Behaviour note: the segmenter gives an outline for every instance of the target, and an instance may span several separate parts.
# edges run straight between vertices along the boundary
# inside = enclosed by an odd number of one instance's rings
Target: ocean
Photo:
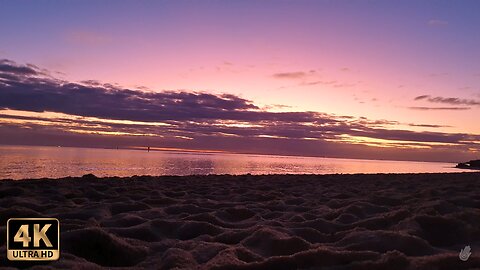
[[[106,149],[59,147],[15,146],[0,146],[0,179],[51,178],[57,178],[71,176],[80,176],[91,173],[99,177],[108,176],[158,175],[227,174],[328,174],[377,173],[432,173],[459,172],[463,171],[453,168],[455,164],[449,163],[397,161],[368,160],[310,157],[215,153],[200,153],[165,151],[150,151],[119,149]]]

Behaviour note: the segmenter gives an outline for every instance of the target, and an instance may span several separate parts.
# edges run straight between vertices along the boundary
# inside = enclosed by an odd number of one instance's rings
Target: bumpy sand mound
[[[92,176],[81,178],[69,178],[57,180],[0,181],[0,265],[25,268],[36,267],[33,263],[14,264],[6,260],[5,236],[7,219],[13,217],[58,217],[61,223],[61,260],[44,264],[40,268],[73,268],[94,269],[118,267],[125,268],[195,269],[466,269],[480,267],[480,173],[460,174],[393,175],[255,176],[220,176],[97,178]],[[459,261],[458,252],[466,245],[471,245],[473,253],[467,262]]]

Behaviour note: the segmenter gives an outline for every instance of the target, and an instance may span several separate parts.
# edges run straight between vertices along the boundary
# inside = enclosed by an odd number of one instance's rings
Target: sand
[[[456,174],[343,175],[202,176],[166,177],[96,178],[92,176],[47,180],[0,181],[0,265],[37,269],[95,269],[117,267],[121,268],[188,269],[468,269],[480,267],[480,173],[460,173]],[[61,224],[61,260],[42,264],[14,264],[6,260],[6,220],[12,217],[57,217]],[[469,244],[473,253],[467,262],[458,260],[459,250]]]

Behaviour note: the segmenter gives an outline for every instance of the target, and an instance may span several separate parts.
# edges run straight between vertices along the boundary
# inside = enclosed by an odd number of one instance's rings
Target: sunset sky
[[[0,68],[0,144],[56,145],[98,147],[152,147],[271,154],[435,161],[461,161],[480,157],[480,123],[477,119],[480,111],[480,1],[382,1],[303,0],[108,1],[0,1]]]

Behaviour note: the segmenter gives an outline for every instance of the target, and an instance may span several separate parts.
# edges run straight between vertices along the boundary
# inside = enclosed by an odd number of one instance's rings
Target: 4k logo
[[[7,259],[16,261],[25,260],[31,261],[34,260],[40,260],[44,261],[49,260],[55,260],[59,259],[60,252],[59,241],[60,231],[58,218],[12,218],[7,221]]]

